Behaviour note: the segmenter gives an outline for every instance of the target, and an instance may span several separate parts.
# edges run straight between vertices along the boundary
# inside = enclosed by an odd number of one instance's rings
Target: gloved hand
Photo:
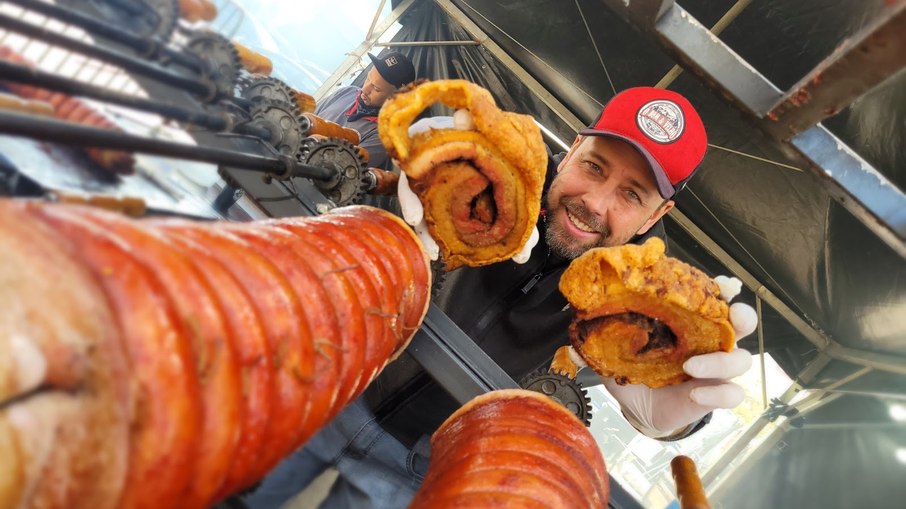
[[[666,438],[683,432],[713,410],[719,408],[729,409],[739,405],[744,399],[743,388],[728,380],[746,373],[752,362],[751,353],[735,347],[731,352],[717,352],[691,357],[683,364],[684,371],[695,378],[679,384],[655,389],[642,385],[618,385],[611,377],[603,380],[605,387],[620,404],[626,418],[639,431],[652,438]],[[742,302],[730,305],[730,321],[736,333],[737,340],[753,332],[757,325],[757,315],[752,307]],[[728,302],[741,291],[741,283],[738,279],[719,276],[715,280],[721,288],[721,296]]]
[[[404,171],[400,171],[397,193],[404,220],[413,227],[417,235],[424,245],[432,261],[437,260],[439,253],[439,247],[434,239],[430,235],[424,216],[423,206],[415,192],[411,190]],[[461,109],[456,111],[452,117],[442,116],[421,119],[409,126],[408,133],[410,137],[422,132],[432,129],[438,129],[453,128],[461,130],[469,130],[474,128],[474,122],[468,110]],[[530,256],[532,248],[539,242],[539,232],[535,226],[531,235],[522,250],[511,259],[515,262],[521,264],[526,263]]]

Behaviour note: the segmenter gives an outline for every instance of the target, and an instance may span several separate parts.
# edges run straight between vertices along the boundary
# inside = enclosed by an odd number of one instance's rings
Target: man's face
[[[628,143],[614,138],[599,136],[588,136],[578,138],[562,162],[547,194],[547,241],[553,252],[572,260],[591,248],[622,245],[638,234],[646,233],[674,204],[671,200],[665,201],[659,194],[656,181],[645,158]]]
[[[369,72],[363,85],[361,97],[364,104],[371,107],[379,107],[395,92],[397,88],[385,80],[379,73],[376,68],[372,67]]]

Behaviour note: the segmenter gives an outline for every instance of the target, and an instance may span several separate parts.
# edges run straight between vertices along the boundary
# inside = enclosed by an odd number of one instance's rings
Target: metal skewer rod
[[[62,22],[77,26],[94,35],[98,35],[129,47],[142,55],[161,55],[174,62],[193,71],[198,72],[203,69],[203,64],[198,58],[191,54],[181,52],[167,46],[162,42],[156,39],[139,37],[130,32],[91,17],[70,8],[37,0],[4,0],[7,2],[44,15]]]
[[[199,96],[214,96],[214,85],[194,79],[181,76],[165,70],[141,60],[104,47],[93,45],[17,19],[7,15],[0,13],[0,27],[13,32],[58,46],[79,54],[118,66],[127,71],[189,92]]]
[[[38,69],[0,60],[0,76],[3,80],[43,88],[70,95],[86,97],[113,104],[156,114],[182,122],[189,123],[213,130],[224,131],[230,126],[227,118],[181,107],[115,91],[46,72]]]
[[[146,138],[108,129],[102,129],[46,118],[0,110],[0,134],[23,136],[50,142],[131,151],[189,160],[206,162],[270,174],[279,179],[297,176],[317,180],[328,181],[335,177],[337,170],[303,164],[288,156],[269,157],[216,148],[193,146],[161,140]]]

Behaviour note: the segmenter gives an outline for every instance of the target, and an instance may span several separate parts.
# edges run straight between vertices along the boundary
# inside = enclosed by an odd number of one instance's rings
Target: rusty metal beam
[[[811,172],[828,193],[902,257],[906,257],[906,195],[879,172],[821,125],[813,124],[848,103],[902,66],[906,53],[903,49],[906,38],[906,0],[893,0],[872,25],[802,80],[810,88],[798,87],[786,95],[673,0],[601,0],[609,7],[643,32],[653,37],[680,63],[730,102],[753,116],[753,121],[781,144],[791,158]],[[882,67],[876,71],[863,68],[876,63]],[[808,128],[796,135],[794,130]]]
[[[906,67],[906,1],[889,2],[872,24],[839,46],[836,50],[786,93],[781,102],[767,114],[768,118],[775,121],[773,128],[776,137],[787,140],[815,125],[822,120],[836,114],[847,106],[855,99]]]
[[[782,99],[783,93],[714,34],[680,6],[671,0],[639,0],[628,2],[624,0],[602,0],[602,2],[641,31],[654,38],[683,66],[742,109],[758,117],[762,117]]]

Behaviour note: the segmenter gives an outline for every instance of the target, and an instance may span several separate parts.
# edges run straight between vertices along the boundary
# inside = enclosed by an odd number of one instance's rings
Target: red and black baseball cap
[[[370,53],[368,55],[381,77],[389,83],[397,87],[410,83],[415,79],[415,69],[410,59],[405,55],[399,52],[393,51],[381,54],[378,58]]]
[[[704,157],[707,147],[707,137],[701,118],[687,99],[673,91],[650,87],[636,87],[620,92],[608,102],[595,122],[578,134],[585,135],[614,137],[630,143],[646,158],[657,181],[660,193],[666,199],[672,198],[692,176]]]

